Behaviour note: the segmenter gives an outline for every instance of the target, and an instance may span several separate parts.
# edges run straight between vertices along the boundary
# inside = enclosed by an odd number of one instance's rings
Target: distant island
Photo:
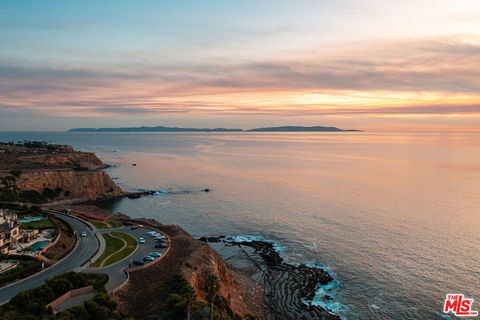
[[[303,126],[280,126],[278,127],[271,127],[259,128],[248,130],[250,132],[361,132],[361,130],[347,129],[341,129],[336,127],[314,126],[307,127]]]
[[[67,131],[70,132],[241,132],[244,130],[240,129],[214,128],[190,128],[168,127],[160,126],[150,127],[143,126],[139,127],[131,127],[109,128],[74,128]]]
[[[140,127],[130,127],[108,128],[74,128],[67,131],[70,132],[360,132],[363,130],[345,129],[341,129],[336,127],[314,126],[307,127],[305,126],[287,126],[271,127],[257,128],[248,130],[223,128],[192,128],[170,127],[160,126],[150,127],[142,126]]]

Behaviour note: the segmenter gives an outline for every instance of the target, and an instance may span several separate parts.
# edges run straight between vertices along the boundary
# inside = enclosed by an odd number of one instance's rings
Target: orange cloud
[[[410,41],[378,41],[365,48],[345,46],[318,54],[288,56],[283,59],[250,62],[192,63],[187,65],[135,64],[84,69],[64,66],[52,68],[43,66],[31,67],[20,66],[0,61],[0,114],[16,115],[48,113],[53,116],[96,117],[104,115],[133,116],[141,117],[168,114],[258,115],[336,115],[340,116],[371,115],[394,116],[399,115],[480,115],[480,45],[476,39],[444,38]]]

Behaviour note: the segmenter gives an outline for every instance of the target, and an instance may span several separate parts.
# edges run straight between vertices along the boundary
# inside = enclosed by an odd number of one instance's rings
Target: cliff
[[[121,196],[123,192],[102,169],[108,167],[93,153],[75,152],[71,147],[38,143],[33,145],[31,144],[0,144],[0,184],[0,201],[29,203],[64,202],[77,202]]]
[[[199,300],[207,303],[207,295],[204,289],[205,288],[206,280],[209,275],[215,275],[219,280],[219,290],[218,294],[230,303],[230,307],[234,313],[243,316],[247,315],[248,308],[245,303],[241,288],[235,277],[234,273],[227,265],[222,257],[208,245],[207,246],[199,244],[197,240],[193,240],[197,246],[197,250],[185,260],[189,264],[185,267],[181,269],[181,273],[194,289]],[[187,266],[196,266],[193,268]]]
[[[19,157],[19,159],[25,163],[29,163],[32,165],[37,165],[41,167],[58,168],[82,168],[90,170],[103,169],[107,167],[94,153],[82,152],[70,152],[72,153],[52,154],[47,154],[31,156],[27,156]]]
[[[34,191],[46,198],[46,201],[53,200],[57,201],[66,200],[78,202],[98,199],[103,198],[115,197],[123,195],[123,191],[118,187],[106,173],[101,170],[81,171],[77,171],[73,170],[48,170],[22,173],[17,179],[15,187],[19,190],[23,190]]]
[[[139,319],[156,318],[168,312],[168,305],[169,295],[175,276],[181,275],[194,289],[197,300],[206,303],[207,297],[205,290],[205,283],[208,276],[213,274],[219,281],[218,302],[225,301],[222,319],[238,318],[246,318],[251,314],[262,317],[247,304],[242,286],[237,280],[235,272],[229,267],[222,257],[207,244],[194,239],[185,231],[178,226],[170,225],[163,225],[153,220],[123,218],[124,223],[138,223],[152,227],[167,234],[171,241],[168,253],[157,262],[151,265],[129,269],[129,279],[125,286],[115,292],[114,297],[121,310]],[[228,316],[229,311],[235,315]]]

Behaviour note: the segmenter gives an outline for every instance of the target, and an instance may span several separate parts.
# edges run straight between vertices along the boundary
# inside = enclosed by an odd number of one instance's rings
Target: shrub
[[[22,173],[22,171],[20,170],[13,170],[9,172],[11,173],[10,174],[18,178]]]
[[[38,261],[31,257],[25,256],[7,256],[9,257],[1,256],[0,259],[6,259],[19,260],[19,265],[15,268],[11,270],[5,272],[1,274],[0,279],[0,286],[4,285],[11,282],[27,277],[41,270],[42,263]]]
[[[91,301],[87,301],[81,306],[76,306],[58,314],[56,318],[64,320],[90,319],[101,320],[122,320],[131,319],[126,315],[116,311],[116,303],[104,292],[99,292]]]
[[[103,290],[103,286],[109,278],[104,274],[87,274],[81,273],[69,272],[49,280],[43,285],[37,288],[23,291],[14,297],[6,304],[0,307],[0,314],[9,314],[10,319],[41,319],[49,316],[50,311],[46,307],[46,305],[70,290],[87,286],[92,285]],[[104,305],[113,305],[104,301]],[[67,319],[82,319],[80,318],[64,318]],[[90,317],[92,320],[96,317]]]
[[[24,202],[35,203],[42,203],[46,202],[46,200],[44,196],[38,192],[34,190],[24,190],[18,195],[19,199]]]
[[[13,202],[17,201],[18,197],[15,191],[4,187],[0,189],[0,201]]]
[[[53,190],[49,188],[44,188],[42,192],[42,196],[45,198],[52,199],[56,197],[57,195],[57,193]]]

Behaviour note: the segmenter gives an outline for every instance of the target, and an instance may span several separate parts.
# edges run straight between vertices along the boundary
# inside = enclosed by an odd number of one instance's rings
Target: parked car
[[[134,262],[133,260],[133,265],[140,266],[145,264],[146,263],[142,260],[135,260]]]
[[[161,255],[161,253],[157,252],[151,252],[149,255],[153,257],[160,257]]]
[[[144,256],[143,260],[146,261],[154,261],[155,259],[156,258],[149,255],[146,256]]]
[[[84,230],[81,234],[81,237],[86,237],[87,235],[87,234]]]
[[[145,240],[142,236],[140,239],[139,237],[139,243],[141,244],[145,244]]]
[[[166,244],[164,243],[157,243],[155,246],[155,248],[166,248]]]
[[[136,225],[132,225],[130,229],[133,230],[137,229],[139,227]]]

